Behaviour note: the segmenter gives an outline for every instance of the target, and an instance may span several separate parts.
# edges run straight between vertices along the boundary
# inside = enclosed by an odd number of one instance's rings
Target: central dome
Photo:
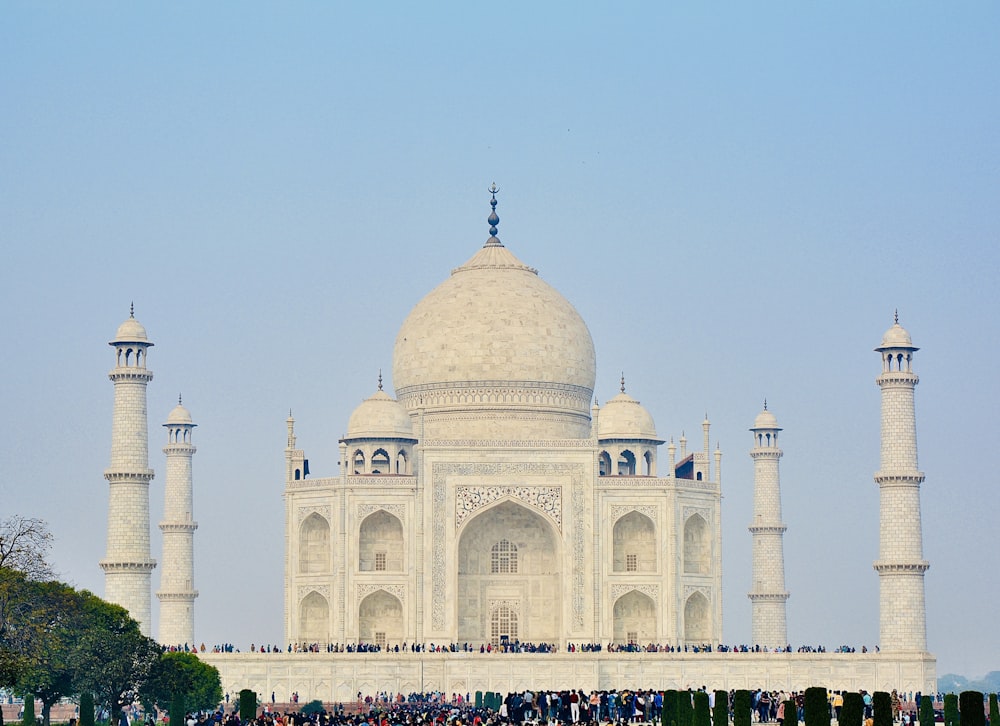
[[[405,320],[394,343],[393,379],[398,399],[410,412],[425,411],[425,435],[447,438],[576,438],[589,436],[589,405],[593,391],[596,363],[592,338],[581,316],[564,297],[504,247],[495,236],[495,215],[491,215],[492,235],[483,248],[417,304]]]

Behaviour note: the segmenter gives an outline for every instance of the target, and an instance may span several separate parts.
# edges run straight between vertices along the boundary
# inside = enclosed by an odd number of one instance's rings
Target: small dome
[[[115,338],[112,344],[117,343],[139,342],[148,343],[147,333],[144,327],[132,316],[131,316],[118,327]]]
[[[771,429],[780,430],[777,420],[773,413],[765,409],[755,418],[754,424],[751,430],[764,429]]]
[[[877,350],[889,348],[914,348],[910,334],[897,322],[883,335],[881,345]]]
[[[410,418],[403,406],[384,391],[379,389],[375,394],[364,401],[351,414],[345,439],[368,438],[376,438],[389,439],[396,438],[415,439]]]
[[[598,438],[603,440],[610,439],[635,439],[658,440],[653,419],[645,407],[623,391],[611,399],[600,409],[598,423]]]
[[[193,421],[189,411],[180,402],[170,413],[167,420],[167,425],[176,425],[178,424],[193,425]]]

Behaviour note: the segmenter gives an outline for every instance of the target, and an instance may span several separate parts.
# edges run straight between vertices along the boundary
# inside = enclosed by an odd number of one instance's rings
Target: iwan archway
[[[464,524],[458,540],[458,557],[456,618],[459,642],[475,644],[519,641],[523,643],[560,643],[562,630],[562,593],[561,540],[553,524],[544,516],[513,500],[506,500],[486,509]]]

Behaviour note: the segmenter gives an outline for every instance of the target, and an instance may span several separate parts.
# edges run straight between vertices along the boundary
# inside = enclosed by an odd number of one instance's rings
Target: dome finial
[[[501,220],[496,212],[497,201],[496,196],[499,190],[494,181],[488,190],[491,194],[490,206],[492,211],[488,218],[490,237],[487,241],[485,246],[503,246],[497,236],[498,231],[497,226]]]
[[[133,301],[131,302],[130,303],[130,318],[134,319],[134,301]]]
[[[378,375],[378,391],[382,391],[383,389],[382,370],[380,367]]]
[[[182,405],[182,395],[183,394],[179,393],[178,398],[178,405]]]
[[[898,308],[896,308],[894,312],[894,324],[898,324],[899,323],[898,316]]]
[[[765,396],[763,404],[763,410],[766,411],[767,411],[767,400]]]
[[[626,388],[625,387],[625,379],[623,371],[621,374],[620,389],[621,393],[625,393]]]

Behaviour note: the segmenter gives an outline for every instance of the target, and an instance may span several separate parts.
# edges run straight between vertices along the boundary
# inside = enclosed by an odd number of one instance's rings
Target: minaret
[[[876,381],[881,390],[881,463],[875,479],[880,489],[880,539],[879,560],[873,565],[880,577],[880,645],[884,652],[926,651],[926,634],[924,573],[930,565],[923,559],[920,500],[919,495],[924,476],[918,469],[914,401],[914,389],[919,380],[912,370],[913,354],[916,350],[907,331],[898,324],[898,313],[893,326],[885,333],[876,351],[882,354],[883,369]]]
[[[150,556],[149,485],[155,474],[148,466],[148,434],[146,385],[154,376],[147,368],[147,350],[154,345],[148,339],[144,327],[135,319],[133,307],[129,318],[118,328],[115,339],[109,343],[115,350],[115,367],[108,375],[115,389],[111,458],[110,467],[104,472],[110,487],[106,557],[99,563],[105,573],[105,599],[125,607],[140,626],[142,632],[149,636],[151,628],[151,597],[150,576],[157,563]]]
[[[754,501],[753,520],[749,528],[753,544],[752,589],[748,595],[752,603],[752,644],[771,648],[784,646],[788,643],[786,624],[786,602],[790,594],[785,590],[783,550],[783,535],[787,528],[782,522],[780,494],[779,463],[782,453],[777,441],[780,430],[774,414],[767,410],[766,400],[763,410],[756,418],[752,429],[754,446],[749,453],[754,462]]]
[[[197,449],[192,442],[194,424],[190,414],[178,396],[178,404],[171,412],[166,423],[168,443],[162,450],[167,456],[164,510],[164,519],[159,526],[163,534],[163,562],[160,591],[156,594],[160,601],[159,642],[165,645],[195,645],[193,603],[198,594],[193,585],[194,565],[194,532],[198,526],[193,520],[193,493],[192,458]]]

